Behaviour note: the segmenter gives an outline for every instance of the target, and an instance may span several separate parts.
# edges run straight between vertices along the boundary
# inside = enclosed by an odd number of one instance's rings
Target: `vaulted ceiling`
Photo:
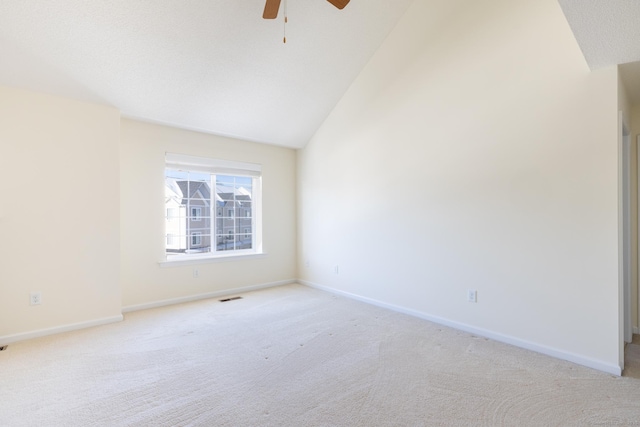
[[[98,1],[76,0],[1,0],[0,8],[0,84],[22,87],[115,106],[126,116],[260,142],[295,147],[305,145],[407,8],[411,0],[354,0],[341,11],[325,0],[283,0],[278,20],[263,20],[264,0],[120,0]],[[283,43],[285,1],[289,18],[286,26],[287,44]]]
[[[306,144],[413,0],[353,0],[341,11],[324,0],[284,0],[277,20],[262,20],[264,0],[121,0],[99,1],[73,0],[1,0],[0,5],[0,83],[118,107],[124,116],[248,140],[297,148]],[[640,61],[640,3],[636,0],[559,0],[589,65],[594,69],[624,62]],[[285,2],[289,21],[285,26],[283,19]],[[288,43],[282,42],[285,29]]]
[[[620,67],[621,77],[628,91],[631,101],[636,104],[640,103],[640,0],[558,0],[589,66],[593,70],[619,64],[625,64]]]

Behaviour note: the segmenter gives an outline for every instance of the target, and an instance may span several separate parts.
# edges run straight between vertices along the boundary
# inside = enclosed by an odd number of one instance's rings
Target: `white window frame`
[[[210,210],[210,233],[211,251],[204,253],[183,253],[173,254],[166,251],[167,246],[165,241],[165,259],[160,262],[161,266],[218,261],[228,258],[241,257],[252,257],[264,255],[262,244],[262,199],[261,176],[261,165],[257,164],[223,160],[170,153],[166,153],[165,162],[165,169],[173,169],[199,173],[206,173],[211,174],[212,184]],[[250,177],[252,181],[252,198],[251,202],[252,212],[251,234],[252,238],[252,248],[221,251],[216,250],[218,232],[215,228],[217,224],[216,218],[215,189],[216,175]]]

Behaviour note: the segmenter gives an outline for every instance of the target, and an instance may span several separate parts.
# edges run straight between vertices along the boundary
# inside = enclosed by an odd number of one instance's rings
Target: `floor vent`
[[[242,297],[238,296],[237,297],[233,297],[219,300],[221,302],[226,302],[235,300],[242,299]]]
[[[7,349],[8,347],[8,345],[4,345],[6,346],[0,346],[0,351],[3,351]]]

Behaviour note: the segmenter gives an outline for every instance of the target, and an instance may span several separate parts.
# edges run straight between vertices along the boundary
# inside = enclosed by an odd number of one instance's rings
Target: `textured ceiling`
[[[620,75],[630,100],[634,104],[640,104],[640,0],[558,0],[587,62],[592,70],[621,64],[620,69]]]
[[[412,0],[353,0],[342,12],[323,0],[288,0],[287,44],[283,44],[282,9],[278,20],[262,20],[264,0],[120,0],[98,1],[76,0],[1,0],[0,5],[0,84],[21,87],[116,106],[125,116],[265,143],[294,147],[304,146],[326,117],[407,8]]]
[[[283,32],[282,9],[278,20],[262,20],[264,0],[0,0],[0,84],[21,87],[115,106],[125,116],[254,141],[297,148],[306,144],[413,0],[352,0],[342,12],[323,0],[288,0],[287,44],[282,43]],[[640,0],[558,0],[591,69],[640,61]],[[640,103],[640,66],[628,65],[620,68],[633,102]]]
[[[589,67],[593,70],[613,65],[640,61],[640,0],[558,0],[574,34],[582,50]]]

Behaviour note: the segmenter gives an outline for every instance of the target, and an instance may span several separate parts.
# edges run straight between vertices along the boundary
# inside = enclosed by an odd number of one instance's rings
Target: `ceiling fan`
[[[266,0],[265,9],[264,8],[263,19],[274,19],[277,17],[280,6],[281,0]],[[343,9],[349,2],[351,0],[326,0],[330,3],[339,9]]]

